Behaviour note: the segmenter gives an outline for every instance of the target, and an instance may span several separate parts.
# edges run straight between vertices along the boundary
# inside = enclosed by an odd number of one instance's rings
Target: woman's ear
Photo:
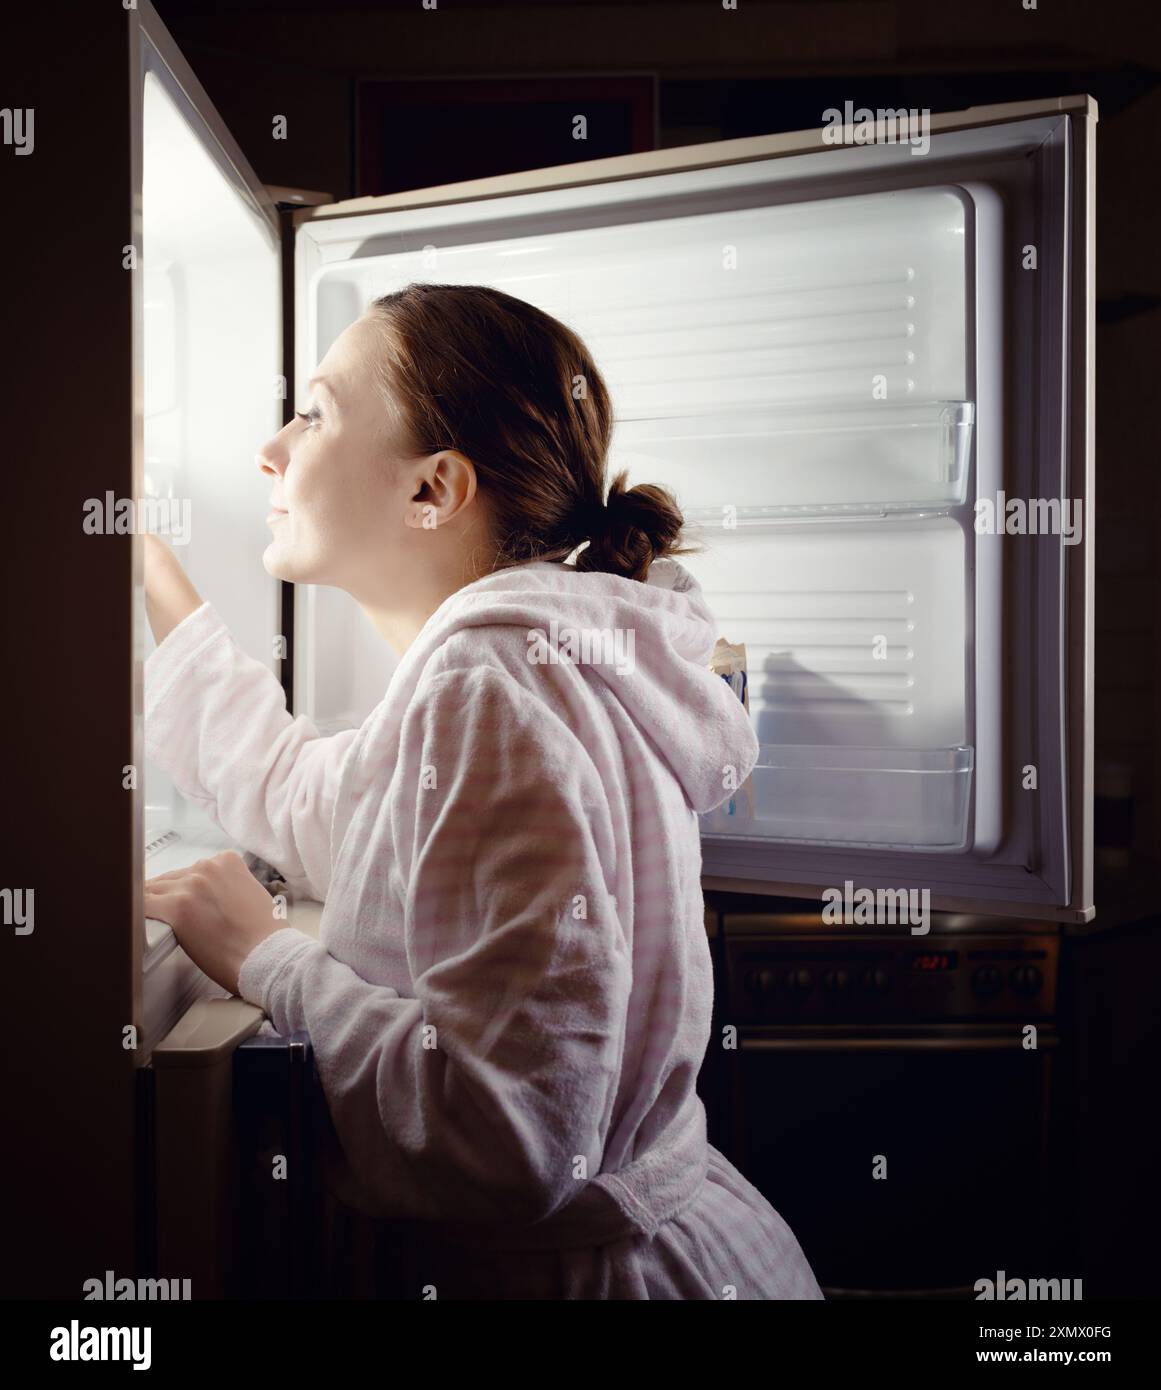
[[[476,496],[478,486],[475,466],[469,458],[457,450],[443,450],[420,461],[418,468],[413,471],[411,484],[412,492],[407,505],[406,524],[416,529],[436,529],[445,525],[471,505]]]

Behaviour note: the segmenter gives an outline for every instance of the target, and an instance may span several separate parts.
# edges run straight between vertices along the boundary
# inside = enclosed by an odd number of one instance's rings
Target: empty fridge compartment
[[[729,412],[617,420],[610,451],[611,469],[629,468],[632,483],[662,480],[675,491],[688,521],[706,524],[751,524],[809,515],[835,516],[946,509],[964,502],[974,413],[971,401],[930,401],[896,405],[822,406],[818,404],[793,408],[733,408]]]
[[[909,749],[763,744],[750,781],[717,810],[701,817],[703,833],[759,842],[785,841],[816,845],[955,851],[966,848],[974,749],[965,746],[931,749]]]

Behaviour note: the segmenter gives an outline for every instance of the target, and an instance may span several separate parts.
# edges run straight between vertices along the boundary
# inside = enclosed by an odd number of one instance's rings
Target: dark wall
[[[140,929],[141,829],[123,780],[125,765],[142,766],[135,705],[131,549],[120,536],[82,532],[84,499],[133,496],[131,300],[121,250],[132,238],[128,27],[121,11],[111,23],[101,6],[88,6],[67,18],[50,7],[29,7],[0,52],[0,82],[6,106],[35,110],[32,156],[3,151],[0,179],[5,215],[0,221],[7,420],[3,561],[2,788],[0,792],[0,887],[33,892],[32,932],[0,931],[0,1104],[0,1297],[80,1299],[87,1277],[131,1273],[135,1262],[135,1059],[121,1032],[140,1014],[132,993]]]

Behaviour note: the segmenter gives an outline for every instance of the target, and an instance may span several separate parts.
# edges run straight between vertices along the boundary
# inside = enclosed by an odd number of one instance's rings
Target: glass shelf
[[[726,413],[688,414],[663,418],[617,420],[610,452],[610,471],[628,467],[631,483],[655,482],[673,489],[689,523],[718,528],[815,518],[836,519],[893,513],[946,511],[964,501],[974,415],[971,401],[938,401],[895,405],[815,405],[790,408],[739,408]]]
[[[957,852],[966,847],[974,749],[962,746],[927,750],[797,745],[762,745],[750,781],[716,811],[700,816],[703,833],[756,842],[793,842],[812,845]]]

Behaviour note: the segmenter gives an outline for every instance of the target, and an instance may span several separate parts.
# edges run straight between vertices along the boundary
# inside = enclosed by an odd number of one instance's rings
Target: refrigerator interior
[[[998,760],[999,721],[976,720],[976,670],[998,663],[998,627],[975,632],[977,557],[971,518],[977,480],[1000,469],[998,456],[975,467],[974,298],[977,269],[972,196],[963,188],[939,185],[850,196],[730,205],[721,182],[757,183],[754,166],[667,175],[670,196],[703,192],[702,210],[654,221],[644,195],[619,184],[598,192],[630,204],[608,225],[585,225],[583,207],[519,233],[487,226],[433,230],[438,252],[399,215],[358,219],[359,237],[313,273],[300,315],[300,380],[373,298],[417,280],[489,284],[537,305],[579,331],[609,384],[617,416],[609,472],[627,466],[631,482],[657,482],[674,489],[701,552],[682,560],[703,585],[724,638],[747,645],[750,710],[763,751],[751,783],[702,823],[707,834],[766,843],[898,847],[925,852],[961,852],[1000,818],[998,778],[990,778],[973,824],[973,771]],[[299,612],[308,633],[300,689],[315,722],[358,723],[383,695],[381,677],[364,684],[315,642],[350,652],[365,642],[354,605],[335,591],[311,590]],[[424,209],[428,223],[450,210]]]

